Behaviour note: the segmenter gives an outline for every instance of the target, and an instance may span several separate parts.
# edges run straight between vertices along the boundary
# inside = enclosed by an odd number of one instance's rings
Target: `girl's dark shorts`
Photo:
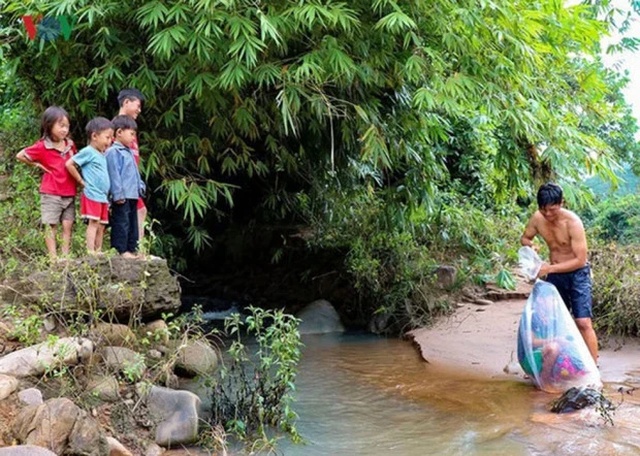
[[[566,305],[572,314],[574,318],[592,318],[592,290],[591,273],[590,264],[574,271],[565,273],[549,273],[545,280],[555,285]]]

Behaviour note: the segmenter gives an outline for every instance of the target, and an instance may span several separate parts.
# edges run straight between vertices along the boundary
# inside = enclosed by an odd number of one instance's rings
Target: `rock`
[[[17,377],[37,376],[43,374],[49,367],[58,365],[62,363],[66,365],[73,365],[78,364],[85,352],[92,352],[93,344],[88,339],[78,338],[62,338],[52,343],[46,342],[22,349],[11,353],[0,358],[0,374],[5,374]]]
[[[43,447],[32,445],[18,445],[15,446],[0,448],[0,456],[55,456],[57,454]]]
[[[164,320],[156,320],[141,326],[140,330],[143,335],[150,338],[152,342],[157,342],[165,344],[169,342],[169,330],[168,326]]]
[[[188,391],[172,390],[167,388],[152,386],[149,391],[147,384],[137,384],[136,389],[146,404],[153,419],[157,420],[155,442],[162,447],[178,446],[194,442],[198,436],[198,410],[201,401],[196,395]]]
[[[113,372],[117,372],[130,373],[134,372],[138,374],[138,378],[140,378],[146,369],[146,366],[144,356],[134,351],[124,347],[115,347],[110,346],[104,347],[99,351],[99,354],[106,366]]]
[[[133,319],[149,319],[167,312],[176,312],[180,306],[180,286],[176,277],[172,276],[165,260],[157,258],[146,260],[127,259],[117,256],[100,255],[102,256],[89,256],[69,261],[64,269],[58,268],[37,272],[3,290],[8,300],[24,300],[42,305],[46,308],[52,305],[58,310],[63,307],[66,311],[92,312],[97,309],[105,311],[107,315],[112,315],[120,321],[129,321]]]
[[[477,298],[473,301],[474,304],[484,306],[488,306],[493,304],[493,301],[487,299]]]
[[[161,447],[154,443],[150,443],[147,447],[145,451],[144,456],[160,456],[164,454],[165,450]]]
[[[435,271],[436,281],[436,286],[443,289],[448,289],[452,288],[455,284],[457,276],[457,271],[455,267],[448,265],[442,265],[437,267]]]
[[[212,413],[213,400],[211,392],[211,387],[205,379],[201,378],[194,378],[190,379],[186,378],[180,378],[177,383],[177,389],[189,391],[197,395],[201,402],[198,409],[198,414],[200,418],[206,420],[211,417]]]
[[[52,316],[48,316],[44,318],[44,327],[46,332],[51,333],[56,329],[57,325],[56,319]]]
[[[109,447],[109,456],[133,456],[133,454],[121,443],[116,439],[112,437],[106,437],[107,442]]]
[[[19,383],[17,379],[13,376],[0,374],[0,400],[4,399],[13,393],[18,387]]]
[[[599,404],[604,410],[611,410],[615,409],[612,403],[607,399],[597,390],[587,387],[572,387],[565,392],[561,397],[553,402],[550,410],[555,413],[566,413],[581,409],[591,405]]]
[[[218,365],[218,356],[216,351],[206,340],[202,339],[193,340],[189,339],[177,349],[177,356],[175,364],[176,368],[185,372],[187,376],[208,375],[215,373]]]
[[[120,396],[119,391],[119,384],[116,378],[112,376],[94,376],[89,381],[86,388],[88,392],[95,395],[104,402],[114,402],[118,400]]]
[[[0,321],[0,337],[4,338],[8,340],[15,340],[15,329],[11,323],[9,322]]]
[[[18,393],[18,397],[21,402],[25,405],[30,406],[38,406],[43,404],[43,398],[42,393],[39,389],[35,388],[30,388],[22,390]]]
[[[108,446],[105,438],[101,435],[98,423],[70,400],[66,398],[56,398],[47,401],[39,406],[29,406],[20,411],[13,424],[13,431],[20,442],[47,448],[57,454],[68,454],[88,456],[108,456]]]
[[[299,327],[300,334],[320,334],[338,332],[344,332],[344,328],[334,307],[327,300],[316,300],[303,308],[296,316],[302,320]]]
[[[91,331],[90,335],[103,345],[125,347],[131,347],[135,346],[137,339],[133,331],[127,325],[103,322],[99,322]]]

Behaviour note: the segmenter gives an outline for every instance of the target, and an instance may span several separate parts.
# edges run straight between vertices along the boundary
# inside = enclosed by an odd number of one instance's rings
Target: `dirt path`
[[[519,319],[526,300],[515,300],[497,301],[490,305],[464,304],[451,316],[440,321],[433,327],[414,330],[409,334],[419,347],[423,358],[434,366],[451,367],[466,370],[493,378],[516,376],[524,380],[522,371],[517,363],[516,344]],[[636,339],[601,341],[601,347],[599,363],[602,380],[609,383],[625,382],[640,383],[640,341]]]

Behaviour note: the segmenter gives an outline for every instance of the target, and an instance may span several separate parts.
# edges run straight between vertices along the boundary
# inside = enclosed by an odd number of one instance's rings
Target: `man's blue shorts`
[[[565,273],[551,273],[547,275],[546,281],[553,284],[557,289],[574,318],[592,318],[592,285],[591,281],[590,264],[574,271]]]

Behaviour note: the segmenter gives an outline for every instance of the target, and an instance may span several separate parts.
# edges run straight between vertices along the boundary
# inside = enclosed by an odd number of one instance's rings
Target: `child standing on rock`
[[[113,123],[104,117],[97,117],[88,122],[86,128],[89,144],[78,153],[66,162],[66,168],[83,189],[81,200],[81,216],[89,221],[86,233],[86,243],[89,254],[101,252],[105,226],[109,223],[108,210],[108,196],[110,185],[106,159],[104,153],[113,141]]]
[[[137,125],[134,119],[127,115],[118,115],[112,121],[115,132],[115,141],[106,153],[106,157],[110,181],[110,189],[112,202],[111,227],[111,246],[119,252],[124,258],[137,258],[137,254],[139,238],[138,213],[138,199],[145,194],[145,185],[141,179],[132,148],[136,140]]]
[[[40,186],[41,204],[41,221],[45,228],[45,242],[50,259],[55,259],[57,255],[56,237],[58,224],[62,224],[62,239],[61,252],[64,256],[69,254],[75,210],[76,183],[65,167],[66,161],[76,153],[76,147],[73,141],[68,138],[70,123],[68,114],[63,108],[56,106],[51,106],[44,111],[41,122],[41,131],[42,137],[33,145],[22,150],[17,154],[16,158],[23,163],[40,168],[44,172]]]

